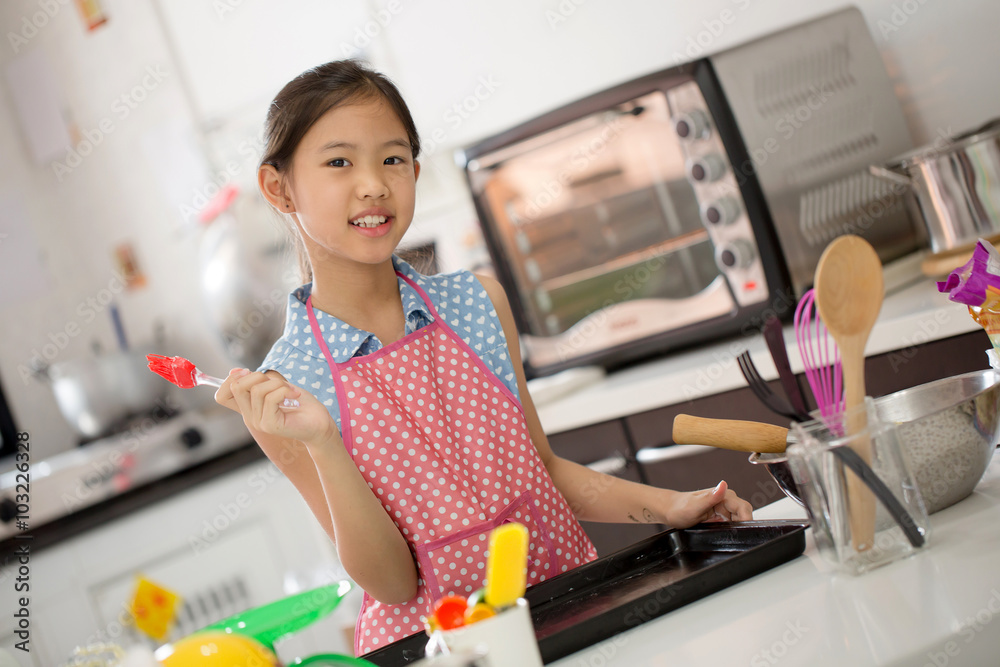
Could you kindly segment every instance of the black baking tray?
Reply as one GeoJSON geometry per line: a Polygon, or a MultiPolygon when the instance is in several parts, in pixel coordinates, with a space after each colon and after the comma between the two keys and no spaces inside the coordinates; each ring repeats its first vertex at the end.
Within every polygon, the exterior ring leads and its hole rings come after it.
{"type": "MultiPolygon", "coordinates": [[[[795,558],[804,552],[806,521],[751,521],[710,523],[681,530],[669,530],[529,588],[526,593],[543,662],[549,663],[611,637],[795,558]]],[[[382,667],[405,665],[423,658],[427,637],[421,632],[365,655],[366,659],[382,667]]]]}

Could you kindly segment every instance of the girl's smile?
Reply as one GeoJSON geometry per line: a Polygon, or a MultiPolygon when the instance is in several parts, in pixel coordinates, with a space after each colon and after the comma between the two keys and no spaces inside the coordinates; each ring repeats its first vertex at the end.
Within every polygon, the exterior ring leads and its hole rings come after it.
{"type": "Polygon", "coordinates": [[[388,233],[394,219],[390,211],[383,207],[372,207],[363,211],[349,220],[349,223],[362,235],[374,238],[382,236],[388,233]]]}

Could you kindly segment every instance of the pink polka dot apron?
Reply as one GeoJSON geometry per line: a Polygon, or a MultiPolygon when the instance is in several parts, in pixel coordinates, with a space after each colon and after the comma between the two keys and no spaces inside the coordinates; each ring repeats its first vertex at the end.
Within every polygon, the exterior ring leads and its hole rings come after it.
{"type": "Polygon", "coordinates": [[[435,600],[447,594],[467,595],[483,586],[489,531],[512,520],[529,527],[529,586],[596,558],[597,553],[559,491],[555,487],[530,438],[521,404],[437,313],[426,293],[408,277],[397,272],[423,299],[435,321],[374,353],[336,364],[322,335],[309,298],[307,308],[312,332],[331,369],[340,408],[342,437],[352,459],[413,550],[418,564],[418,589],[415,598],[403,604],[384,604],[365,594],[355,633],[355,649],[357,656],[423,630],[421,616],[427,616],[435,600]]]}

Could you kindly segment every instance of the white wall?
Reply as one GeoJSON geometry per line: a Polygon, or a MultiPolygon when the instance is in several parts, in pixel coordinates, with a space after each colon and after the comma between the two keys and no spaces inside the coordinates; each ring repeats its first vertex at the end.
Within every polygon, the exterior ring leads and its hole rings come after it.
{"type": "Polygon", "coordinates": [[[117,347],[105,298],[121,286],[115,278],[113,246],[126,241],[134,244],[140,264],[150,280],[146,288],[121,293],[118,300],[127,334],[134,345],[151,342],[155,318],[163,321],[176,348],[192,354],[201,349],[214,351],[209,335],[193,323],[191,300],[196,294],[196,235],[180,232],[176,216],[167,206],[148,159],[139,150],[145,134],[177,123],[191,127],[193,121],[177,83],[177,68],[171,61],[148,3],[104,2],[112,18],[105,28],[87,34],[72,2],[53,2],[46,13],[39,2],[19,1],[0,4],[0,23],[5,42],[0,49],[0,65],[5,69],[20,56],[44,54],[54,68],[65,103],[63,112],[74,133],[95,132],[103,121],[111,129],[77,167],[59,179],[50,163],[37,164],[30,155],[11,101],[23,91],[11,90],[6,77],[2,77],[3,102],[0,107],[0,196],[4,204],[2,224],[29,227],[35,243],[0,244],[0,263],[37,260],[42,272],[42,283],[5,272],[0,304],[0,374],[20,428],[31,431],[36,460],[74,444],[75,438],[57,410],[49,387],[40,381],[22,378],[17,369],[48,344],[50,363],[89,356],[93,340],[109,351],[117,347]],[[147,76],[147,67],[166,74],[161,82],[151,84],[144,100],[133,108],[114,106],[147,76]],[[28,36],[27,44],[11,44],[10,32],[28,36]],[[32,19],[42,26],[33,34],[23,21],[32,19]]]}
{"type": "MultiPolygon", "coordinates": [[[[472,92],[480,76],[493,77],[502,84],[481,111],[448,136],[458,144],[619,81],[737,44],[771,31],[833,11],[849,4],[840,0],[734,0],[611,2],[576,0],[538,2],[519,0],[505,3],[503,14],[486,15],[486,2],[453,3],[453,12],[401,11],[384,32],[394,58],[390,66],[412,100],[424,129],[441,124],[445,109],[472,92]]],[[[908,113],[915,140],[924,141],[940,125],[966,126],[1000,110],[996,87],[1000,77],[995,64],[1000,51],[992,32],[1000,22],[1000,6],[985,0],[962,0],[948,3],[932,0],[861,0],[856,3],[863,11],[908,113]]]]}
{"type": "MultiPolygon", "coordinates": [[[[11,102],[18,91],[0,83],[0,225],[16,225],[20,233],[0,238],[0,264],[38,255],[42,281],[7,276],[0,293],[0,375],[22,428],[31,429],[39,456],[71,446],[73,440],[44,384],[20,379],[17,369],[69,324],[81,327],[53,360],[86,356],[94,338],[110,350],[115,340],[106,310],[87,322],[78,309],[113,281],[112,246],[125,240],[134,244],[149,285],[119,296],[127,331],[135,343],[150,341],[155,319],[166,323],[167,353],[186,355],[213,371],[224,373],[229,364],[204,321],[196,273],[199,232],[184,225],[180,205],[194,205],[196,193],[230,177],[251,190],[263,112],[280,83],[311,64],[360,52],[398,81],[427,143],[412,240],[437,239],[446,269],[464,263],[479,250],[474,215],[451,153],[455,148],[604,87],[844,6],[839,0],[748,0],[658,1],[574,0],[446,1],[378,0],[266,2],[259,0],[102,0],[111,20],[102,28],[87,34],[72,3],[65,0],[9,0],[0,4],[1,68],[20,56],[40,50],[53,64],[69,121],[81,132],[111,118],[115,129],[61,182],[49,163],[36,164],[30,156],[11,102]],[[125,119],[112,111],[113,101],[142,82],[150,67],[164,75],[125,119]],[[22,35],[33,20],[41,26],[21,44],[11,44],[10,33],[22,35]]],[[[863,0],[859,1],[901,99],[914,140],[922,144],[942,132],[962,130],[1000,114],[1000,47],[994,33],[1000,22],[1000,4],[986,0],[863,0]]],[[[191,390],[184,399],[209,400],[208,390],[191,390]]]]}

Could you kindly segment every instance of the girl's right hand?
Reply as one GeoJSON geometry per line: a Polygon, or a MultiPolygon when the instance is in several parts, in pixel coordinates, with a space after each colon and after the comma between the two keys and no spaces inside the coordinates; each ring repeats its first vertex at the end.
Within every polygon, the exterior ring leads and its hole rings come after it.
{"type": "Polygon", "coordinates": [[[290,383],[277,373],[250,372],[246,369],[233,369],[215,395],[217,402],[240,413],[249,429],[275,436],[295,439],[307,444],[324,442],[335,436],[339,438],[337,427],[328,410],[311,394],[290,383]],[[298,400],[299,406],[291,408],[283,407],[286,399],[298,400]]]}

